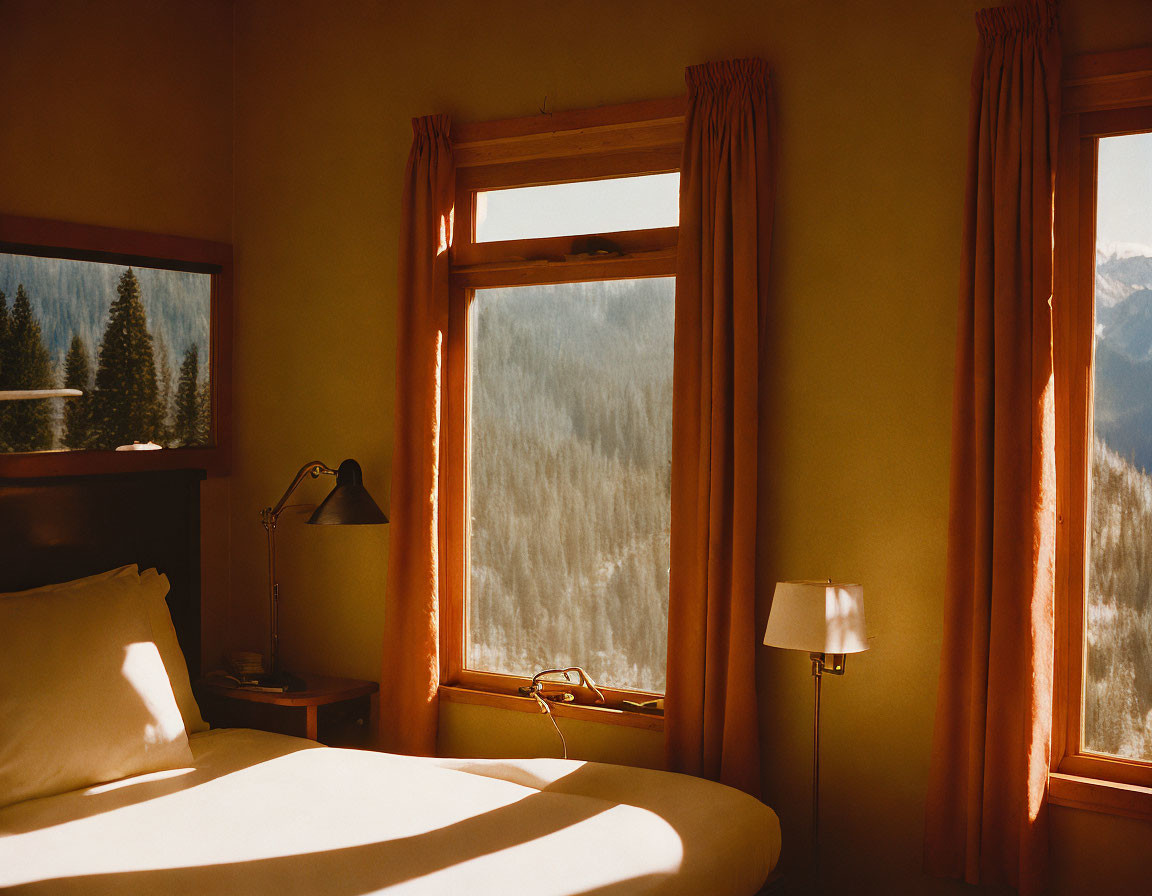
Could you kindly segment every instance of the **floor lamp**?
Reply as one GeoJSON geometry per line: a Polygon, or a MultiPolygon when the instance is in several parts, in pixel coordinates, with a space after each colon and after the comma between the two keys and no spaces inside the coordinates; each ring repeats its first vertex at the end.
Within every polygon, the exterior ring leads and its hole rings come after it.
{"type": "Polygon", "coordinates": [[[275,506],[261,510],[261,520],[267,534],[270,623],[270,676],[267,683],[290,690],[301,690],[304,685],[302,680],[283,671],[279,664],[278,633],[278,581],[276,571],[276,549],[275,536],[278,520],[292,494],[306,477],[317,478],[322,475],[336,476],[336,485],[306,522],[315,525],[358,525],[387,523],[388,520],[363,485],[361,467],[355,460],[347,459],[335,470],[318,461],[309,462],[300,468],[288,488],[275,506]]]}
{"type": "Polygon", "coordinates": [[[819,869],[819,736],[821,679],[824,674],[844,675],[847,654],[865,651],[868,647],[863,602],[863,589],[861,585],[835,583],[824,581],[777,582],[764,638],[764,645],[809,652],[810,656],[814,689],[812,801],[812,862],[814,874],[819,869]]]}

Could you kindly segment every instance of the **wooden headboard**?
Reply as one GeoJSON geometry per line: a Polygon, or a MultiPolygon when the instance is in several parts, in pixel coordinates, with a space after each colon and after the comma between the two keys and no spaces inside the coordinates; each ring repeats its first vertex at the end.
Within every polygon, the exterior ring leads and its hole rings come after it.
{"type": "Polygon", "coordinates": [[[0,593],[72,580],[136,562],[141,569],[154,567],[168,576],[171,588],[167,598],[173,622],[193,680],[199,675],[201,646],[200,519],[199,485],[205,474],[201,469],[30,479],[0,479],[0,593]]]}

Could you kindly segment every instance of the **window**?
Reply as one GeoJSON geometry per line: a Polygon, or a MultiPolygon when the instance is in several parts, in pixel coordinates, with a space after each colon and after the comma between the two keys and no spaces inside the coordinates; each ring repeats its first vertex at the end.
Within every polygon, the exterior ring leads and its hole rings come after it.
{"type": "Polygon", "coordinates": [[[205,468],[217,473],[227,471],[230,415],[229,363],[230,343],[231,248],[225,245],[184,238],[0,215],[0,475],[18,476],[99,473],[162,468],[205,468]]]}
{"type": "Polygon", "coordinates": [[[207,365],[200,367],[199,355],[210,356],[209,328],[212,274],[0,251],[0,353],[17,361],[0,369],[0,391],[9,396],[55,393],[62,405],[56,408],[51,398],[15,400],[0,413],[0,451],[109,450],[134,443],[197,448],[210,443],[210,393],[207,365]]]}
{"type": "Polygon", "coordinates": [[[1152,130],[1142,133],[1100,137],[1097,144],[1097,180],[1094,331],[1089,492],[1088,571],[1085,598],[1085,668],[1082,701],[1082,748],[1089,753],[1152,762],[1152,212],[1152,130]]]}
{"type": "Polygon", "coordinates": [[[1057,704],[1055,708],[1053,800],[1152,817],[1152,776],[1152,214],[1152,50],[1073,59],[1067,66],[1057,185],[1055,315],[1058,513],[1057,704]],[[1085,790],[1084,779],[1114,782],[1127,788],[1085,790]]]}
{"type": "Polygon", "coordinates": [[[678,103],[668,102],[555,115],[544,122],[497,122],[466,127],[454,137],[458,176],[445,416],[448,486],[445,504],[448,541],[442,604],[444,683],[477,692],[512,694],[542,668],[583,666],[614,706],[663,694],[667,646],[674,278],[682,115],[678,103]]]}

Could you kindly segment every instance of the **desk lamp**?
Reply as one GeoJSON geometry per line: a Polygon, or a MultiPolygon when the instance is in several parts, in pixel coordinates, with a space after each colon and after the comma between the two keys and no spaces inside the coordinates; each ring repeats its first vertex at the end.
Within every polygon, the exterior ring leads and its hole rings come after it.
{"type": "Polygon", "coordinates": [[[290,496],[306,477],[317,478],[322,475],[336,476],[336,483],[333,489],[307,520],[308,525],[359,525],[388,523],[388,520],[363,485],[361,467],[355,460],[347,459],[335,470],[318,461],[312,461],[301,467],[288,488],[275,506],[261,510],[261,521],[267,533],[269,581],[270,628],[271,634],[269,684],[283,686],[288,690],[300,690],[305,686],[302,680],[283,671],[279,664],[278,637],[278,581],[276,573],[276,557],[275,534],[278,520],[290,496]]]}
{"type": "Polygon", "coordinates": [[[819,732],[821,680],[824,673],[844,675],[846,654],[868,650],[862,586],[855,584],[840,584],[826,581],[777,582],[764,638],[764,645],[809,652],[815,691],[814,701],[812,800],[812,830],[813,868],[819,867],[819,732]]]}

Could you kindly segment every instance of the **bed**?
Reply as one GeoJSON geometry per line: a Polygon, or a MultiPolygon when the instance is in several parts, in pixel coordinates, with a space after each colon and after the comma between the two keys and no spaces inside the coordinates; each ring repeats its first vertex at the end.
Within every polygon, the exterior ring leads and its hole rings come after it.
{"type": "Polygon", "coordinates": [[[750,896],[758,891],[780,855],[779,824],[772,810],[743,793],[686,775],[555,758],[494,760],[423,758],[323,747],[311,741],[247,729],[206,729],[190,695],[188,668],[199,669],[198,553],[198,477],[164,472],[110,482],[108,477],[84,477],[84,481],[0,482],[0,602],[0,890],[16,893],[179,893],[320,894],[613,896],[703,894],[750,896]],[[80,643],[89,646],[82,673],[52,684],[55,651],[73,654],[80,643]],[[85,583],[26,592],[30,588],[98,574],[85,583]],[[129,658],[148,671],[129,674],[129,658]],[[143,617],[153,638],[140,637],[143,617]],[[68,754],[68,738],[83,744],[68,754]]]}

